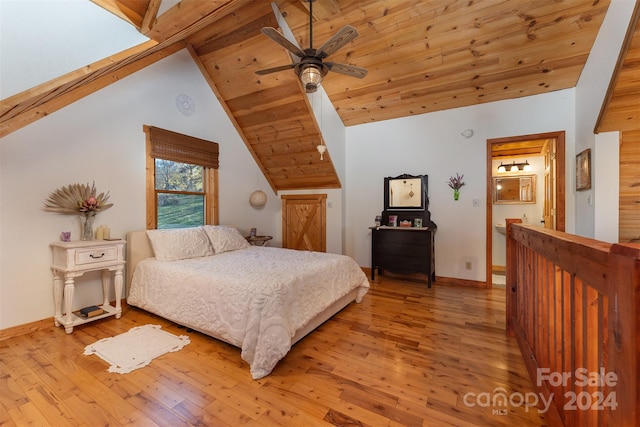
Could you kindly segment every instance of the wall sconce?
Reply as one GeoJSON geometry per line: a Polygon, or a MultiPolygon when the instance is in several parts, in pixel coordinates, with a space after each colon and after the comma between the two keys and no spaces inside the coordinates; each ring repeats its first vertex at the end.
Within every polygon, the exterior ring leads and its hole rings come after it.
{"type": "Polygon", "coordinates": [[[498,172],[502,173],[507,172],[507,168],[509,168],[509,171],[512,172],[526,171],[527,172],[532,171],[532,168],[530,164],[526,161],[523,163],[517,163],[514,161],[512,162],[514,163],[505,165],[501,162],[500,166],[498,168],[498,172]]]}
{"type": "Polygon", "coordinates": [[[249,200],[251,206],[255,208],[261,208],[265,205],[267,200],[267,196],[264,192],[260,190],[257,190],[252,193],[251,194],[249,200]]]}

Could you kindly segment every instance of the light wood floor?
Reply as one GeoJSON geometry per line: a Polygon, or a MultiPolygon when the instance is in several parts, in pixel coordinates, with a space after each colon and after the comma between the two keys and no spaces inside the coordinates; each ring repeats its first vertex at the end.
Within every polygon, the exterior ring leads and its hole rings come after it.
{"type": "Polygon", "coordinates": [[[336,426],[544,426],[546,421],[536,408],[487,406],[478,396],[492,396],[502,388],[506,394],[534,392],[515,341],[504,334],[505,289],[483,290],[456,286],[439,281],[429,290],[424,283],[378,277],[361,304],[352,304],[296,345],[268,377],[257,381],[252,380],[238,349],[198,333],[189,333],[173,324],[135,308],[126,308],[121,320],[112,318],[77,327],[72,335],[66,335],[62,328],[54,328],[0,341],[0,425],[5,426],[86,426],[237,426],[241,425],[336,426]],[[171,333],[189,335],[192,342],[179,352],[163,355],[148,366],[125,375],[108,373],[108,365],[96,356],[83,356],[83,348],[99,339],[121,333],[142,324],[158,324],[171,333]]]}

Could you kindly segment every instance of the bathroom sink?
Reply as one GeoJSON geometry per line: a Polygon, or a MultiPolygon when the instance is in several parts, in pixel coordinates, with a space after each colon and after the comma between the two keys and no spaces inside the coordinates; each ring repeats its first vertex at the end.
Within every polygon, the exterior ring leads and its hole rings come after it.
{"type": "Polygon", "coordinates": [[[506,225],[503,223],[497,223],[499,224],[495,224],[495,227],[498,232],[506,235],[506,225]]]}

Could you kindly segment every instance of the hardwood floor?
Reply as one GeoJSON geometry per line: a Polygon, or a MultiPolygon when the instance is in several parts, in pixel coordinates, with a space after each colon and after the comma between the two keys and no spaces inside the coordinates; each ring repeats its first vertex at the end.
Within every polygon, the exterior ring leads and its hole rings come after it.
{"type": "Polygon", "coordinates": [[[39,331],[0,341],[0,426],[122,426],[236,426],[241,425],[346,426],[538,426],[546,424],[544,415],[521,404],[523,396],[534,392],[515,341],[504,334],[505,289],[489,290],[456,286],[440,280],[430,290],[422,283],[378,276],[361,304],[353,303],[296,345],[268,377],[253,381],[238,349],[198,333],[184,331],[168,321],[127,306],[121,319],[110,318],[77,327],[72,335],[66,335],[62,328],[39,331]],[[189,335],[192,342],[179,352],[166,354],[156,359],[148,366],[124,375],[107,372],[108,364],[95,356],[83,356],[84,347],[102,338],[119,334],[142,324],[158,324],[171,333],[189,335]],[[502,391],[513,402],[511,406],[491,406],[492,399],[502,391]]]}

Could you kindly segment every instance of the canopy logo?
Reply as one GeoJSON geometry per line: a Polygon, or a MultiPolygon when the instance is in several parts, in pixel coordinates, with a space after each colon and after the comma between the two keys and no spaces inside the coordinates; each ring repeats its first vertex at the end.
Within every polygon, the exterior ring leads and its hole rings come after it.
{"type": "MultiPolygon", "coordinates": [[[[584,368],[579,368],[572,372],[553,372],[548,368],[537,368],[536,383],[539,388],[545,381],[552,387],[566,387],[573,384],[572,390],[564,393],[564,411],[581,410],[603,410],[607,408],[615,410],[618,404],[615,391],[602,391],[605,386],[609,390],[617,385],[618,379],[616,372],[606,372],[604,368],[600,368],[597,372],[591,372],[584,368]],[[588,390],[572,391],[586,387],[599,390],[589,392],[588,390]]],[[[491,407],[493,415],[508,415],[508,408],[524,406],[526,412],[534,408],[540,413],[546,413],[554,400],[553,392],[546,397],[540,393],[530,392],[525,393],[515,392],[509,394],[503,387],[497,387],[491,392],[483,392],[479,393],[469,392],[463,396],[463,403],[469,407],[491,407]]]]}

